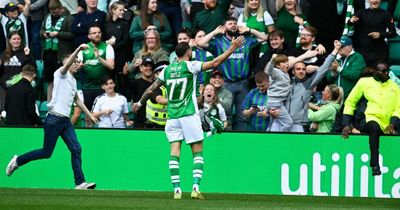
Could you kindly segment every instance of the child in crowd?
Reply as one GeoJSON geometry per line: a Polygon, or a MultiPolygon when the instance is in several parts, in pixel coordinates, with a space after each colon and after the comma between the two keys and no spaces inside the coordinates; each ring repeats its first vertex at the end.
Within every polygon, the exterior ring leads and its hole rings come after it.
{"type": "Polygon", "coordinates": [[[271,60],[265,68],[264,72],[268,74],[270,78],[270,85],[267,92],[268,94],[268,100],[267,107],[268,111],[278,109],[280,110],[279,116],[272,118],[266,131],[275,131],[282,132],[289,131],[293,124],[293,121],[285,106],[284,105],[290,92],[291,87],[290,82],[290,77],[288,73],[289,67],[288,56],[281,54],[274,54],[271,60]]]}
{"type": "Polygon", "coordinates": [[[202,92],[200,97],[198,98],[198,102],[199,106],[201,119],[203,123],[203,127],[205,131],[211,130],[211,132],[220,132],[227,127],[227,119],[226,114],[224,109],[220,103],[216,93],[216,88],[211,84],[207,84],[202,92]],[[209,124],[211,120],[212,124],[209,124]]]}

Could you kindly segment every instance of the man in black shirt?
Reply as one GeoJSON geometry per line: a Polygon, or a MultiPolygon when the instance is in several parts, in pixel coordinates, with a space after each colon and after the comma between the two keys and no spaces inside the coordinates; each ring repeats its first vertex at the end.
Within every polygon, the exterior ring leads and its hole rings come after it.
{"type": "MultiPolygon", "coordinates": [[[[132,101],[134,102],[139,101],[139,100],[147,88],[153,83],[154,79],[154,74],[152,70],[154,63],[153,59],[149,57],[144,57],[140,66],[139,67],[141,72],[141,76],[140,78],[133,81],[130,88],[130,92],[132,93],[132,101]]],[[[145,123],[147,119],[146,116],[146,104],[142,104],[144,105],[135,113],[133,128],[143,128],[145,127],[145,123]]]]}
{"type": "Polygon", "coordinates": [[[35,106],[36,94],[34,89],[31,84],[34,79],[36,75],[36,71],[34,67],[30,65],[27,65],[23,67],[21,74],[22,78],[16,83],[8,88],[7,91],[6,102],[5,107],[7,115],[6,118],[6,125],[41,125],[41,121],[38,115],[37,115],[35,106]]]}

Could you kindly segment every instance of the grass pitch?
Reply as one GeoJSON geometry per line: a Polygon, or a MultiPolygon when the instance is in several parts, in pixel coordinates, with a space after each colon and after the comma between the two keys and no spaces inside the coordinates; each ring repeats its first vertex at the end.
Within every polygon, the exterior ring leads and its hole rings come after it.
{"type": "Polygon", "coordinates": [[[160,209],[164,210],[173,209],[183,209],[188,210],[195,209],[216,210],[225,209],[223,210],[235,209],[233,210],[248,209],[254,210],[263,209],[277,209],[281,210],[294,209],[302,209],[306,210],[321,209],[340,209],[351,210],[355,209],[366,210],[373,210],[400,209],[400,199],[358,198],[332,197],[288,196],[264,195],[203,193],[206,200],[191,200],[189,192],[184,192],[181,200],[172,200],[173,192],[148,192],[126,191],[110,191],[100,190],[88,191],[45,189],[26,189],[0,188],[0,210],[41,210],[54,209],[58,210],[71,209],[109,210],[136,209],[160,209]]]}

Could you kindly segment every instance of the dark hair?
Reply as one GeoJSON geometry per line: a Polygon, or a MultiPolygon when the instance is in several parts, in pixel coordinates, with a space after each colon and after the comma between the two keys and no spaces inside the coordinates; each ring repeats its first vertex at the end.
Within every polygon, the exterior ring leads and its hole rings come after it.
{"type": "Polygon", "coordinates": [[[360,77],[370,77],[374,75],[374,74],[377,70],[375,68],[371,67],[365,67],[360,75],[360,77]]]}
{"type": "Polygon", "coordinates": [[[224,20],[224,24],[229,21],[236,21],[237,23],[237,18],[230,16],[228,17],[224,20]]]}
{"type": "Polygon", "coordinates": [[[263,83],[265,81],[269,82],[267,81],[269,81],[269,77],[268,74],[264,73],[266,72],[261,71],[259,73],[258,71],[255,75],[255,82],[258,83],[263,83]]]}
{"type": "Polygon", "coordinates": [[[103,85],[108,84],[106,83],[110,80],[114,81],[112,77],[108,75],[104,75],[106,76],[103,76],[101,80],[102,84],[103,85]]]}
{"type": "Polygon", "coordinates": [[[94,28],[99,28],[100,30],[101,31],[102,31],[102,27],[97,23],[94,23],[90,25],[88,29],[88,34],[89,34],[91,29],[94,28]]]}
{"type": "Polygon", "coordinates": [[[22,35],[17,31],[14,31],[10,32],[7,36],[8,40],[7,41],[7,47],[4,51],[5,55],[5,60],[3,62],[5,61],[9,61],[9,58],[10,60],[12,53],[13,55],[13,51],[11,46],[9,42],[12,36],[17,35],[19,36],[21,40],[21,44],[19,49],[24,49],[24,46],[22,41],[23,39],[22,35]]]}
{"type": "MultiPolygon", "coordinates": [[[[150,1],[151,0],[143,0],[141,1],[140,10],[141,24],[142,30],[144,30],[150,25],[150,21],[148,19],[148,5],[150,1]]],[[[160,22],[160,25],[161,27],[164,26],[164,21],[162,15],[159,11],[155,11],[153,14],[156,19],[160,22]]]]}
{"type": "Polygon", "coordinates": [[[178,44],[177,44],[175,48],[175,50],[177,57],[183,57],[185,54],[190,48],[190,47],[189,43],[185,42],[183,42],[178,44]]]}
{"type": "Polygon", "coordinates": [[[36,70],[34,66],[28,64],[24,66],[23,66],[22,70],[22,74],[25,75],[30,76],[34,76],[36,74],[36,70]]]}
{"type": "Polygon", "coordinates": [[[274,30],[269,33],[269,38],[276,36],[281,37],[279,38],[284,38],[284,33],[280,30],[274,30]]]}
{"type": "Polygon", "coordinates": [[[182,28],[178,31],[176,39],[177,37],[178,39],[179,34],[186,34],[190,39],[191,37],[191,35],[189,31],[185,28],[182,28]]]}
{"type": "Polygon", "coordinates": [[[204,31],[203,29],[196,29],[196,31],[195,29],[191,35],[191,38],[195,39],[194,38],[196,37],[197,33],[199,33],[201,31],[205,32],[204,31]]]}

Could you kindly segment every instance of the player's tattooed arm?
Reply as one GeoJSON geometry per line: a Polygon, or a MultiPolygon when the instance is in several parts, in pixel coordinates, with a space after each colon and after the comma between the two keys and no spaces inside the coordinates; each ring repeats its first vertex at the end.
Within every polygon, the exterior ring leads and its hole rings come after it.
{"type": "Polygon", "coordinates": [[[142,106],[142,105],[146,103],[146,101],[150,98],[154,91],[161,87],[163,85],[162,81],[161,81],[157,79],[150,87],[146,89],[146,90],[143,94],[140,100],[132,105],[132,107],[131,107],[133,112],[137,112],[142,106]]]}

